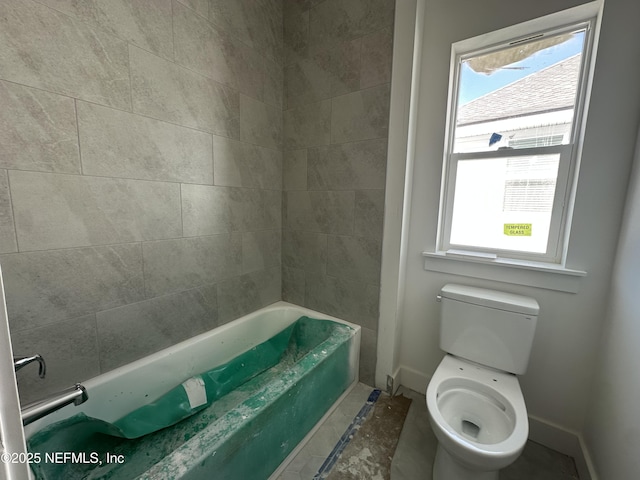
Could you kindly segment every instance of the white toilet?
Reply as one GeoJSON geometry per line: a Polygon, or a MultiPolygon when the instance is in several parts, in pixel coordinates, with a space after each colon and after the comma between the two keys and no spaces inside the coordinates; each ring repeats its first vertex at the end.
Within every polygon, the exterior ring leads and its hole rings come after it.
{"type": "Polygon", "coordinates": [[[452,284],[442,287],[438,299],[441,303],[440,330],[440,347],[447,353],[433,375],[426,392],[426,400],[432,427],[439,442],[433,469],[433,480],[497,480],[499,471],[516,460],[524,448],[528,435],[528,422],[526,406],[516,375],[526,372],[535,331],[539,309],[537,301],[531,298],[502,292],[452,284]]]}

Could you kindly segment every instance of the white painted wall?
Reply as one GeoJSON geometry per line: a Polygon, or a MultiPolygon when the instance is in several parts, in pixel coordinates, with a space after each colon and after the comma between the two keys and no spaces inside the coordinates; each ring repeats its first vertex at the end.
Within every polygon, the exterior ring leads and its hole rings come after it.
{"type": "Polygon", "coordinates": [[[420,43],[414,39],[420,37],[420,33],[416,31],[416,22],[417,0],[396,0],[393,48],[393,75],[391,87],[390,117],[385,194],[385,214],[382,253],[380,300],[380,319],[378,327],[377,348],[377,359],[375,383],[378,388],[387,389],[387,375],[392,378],[393,387],[397,388],[396,377],[399,365],[403,291],[400,279],[404,278],[406,243],[402,241],[409,224],[403,220],[409,213],[404,204],[404,200],[407,169],[411,170],[411,164],[407,162],[409,146],[414,144],[408,140],[410,118],[412,87],[412,68],[414,52],[414,45],[420,43]]]}
{"type": "Polygon", "coordinates": [[[538,327],[528,372],[520,378],[529,414],[573,432],[580,432],[583,427],[593,374],[597,361],[596,355],[608,298],[611,273],[621,220],[640,111],[640,32],[633,20],[640,18],[639,2],[626,0],[606,0],[590,108],[586,130],[567,267],[588,271],[576,294],[424,270],[421,252],[435,249],[435,242],[444,138],[450,53],[452,43],[584,3],[579,0],[538,0],[525,3],[500,0],[473,2],[466,0],[425,0],[424,38],[420,76],[420,91],[411,200],[411,213],[407,239],[406,271],[401,324],[400,383],[422,392],[443,355],[438,346],[438,306],[434,297],[445,283],[454,282],[497,289],[534,297],[541,305],[538,327]]]}
{"type": "Polygon", "coordinates": [[[640,134],[639,139],[617,254],[611,285],[610,304],[603,326],[602,341],[598,372],[590,396],[591,402],[585,425],[585,439],[599,477],[608,480],[625,480],[638,477],[640,470],[640,409],[640,376],[637,369],[640,364],[640,158],[640,134]]]}

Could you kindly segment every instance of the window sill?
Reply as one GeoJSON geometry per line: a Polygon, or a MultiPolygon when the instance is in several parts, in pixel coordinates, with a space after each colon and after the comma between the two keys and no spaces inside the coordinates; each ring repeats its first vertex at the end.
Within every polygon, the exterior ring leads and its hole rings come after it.
{"type": "Polygon", "coordinates": [[[584,271],[569,269],[557,264],[499,258],[487,258],[473,254],[465,255],[458,251],[454,256],[443,251],[436,252],[423,252],[425,270],[433,271],[503,282],[529,286],[570,293],[578,293],[582,278],[588,274],[584,271]]]}

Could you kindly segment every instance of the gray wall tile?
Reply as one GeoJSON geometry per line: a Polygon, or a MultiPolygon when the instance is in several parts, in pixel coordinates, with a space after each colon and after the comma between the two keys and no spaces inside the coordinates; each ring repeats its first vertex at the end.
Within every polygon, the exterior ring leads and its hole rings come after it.
{"type": "Polygon", "coordinates": [[[258,49],[264,52],[264,54],[275,60],[277,63],[282,64],[284,59],[283,32],[283,2],[280,0],[263,0],[258,3],[262,11],[262,18],[254,15],[251,23],[255,38],[260,42],[257,46],[258,49]]]}
{"type": "Polygon", "coordinates": [[[348,94],[332,99],[331,138],[333,143],[339,143],[378,138],[386,138],[388,134],[390,91],[389,84],[348,94]]]}
{"type": "Polygon", "coordinates": [[[273,105],[282,109],[284,92],[283,86],[284,80],[284,73],[282,65],[268,58],[264,58],[264,101],[269,104],[273,105]]]}
{"type": "Polygon", "coordinates": [[[218,288],[219,322],[223,324],[275,302],[281,299],[281,268],[278,266],[242,275],[219,283],[218,288]]]}
{"type": "Polygon", "coordinates": [[[325,0],[287,0],[284,2],[286,7],[288,5],[294,6],[302,11],[306,11],[312,8],[316,5],[320,3],[325,0]]]}
{"type": "Polygon", "coordinates": [[[336,43],[317,45],[310,49],[304,58],[298,59],[288,64],[285,68],[285,98],[287,108],[315,102],[358,90],[360,85],[362,38],[336,43]]]}
{"type": "Polygon", "coordinates": [[[3,273],[9,319],[12,332],[52,323],[142,300],[144,296],[142,269],[142,252],[139,244],[124,244],[120,245],[9,254],[0,256],[3,273]]]}
{"type": "Polygon", "coordinates": [[[283,172],[285,230],[283,234],[283,298],[360,324],[364,327],[361,354],[361,378],[373,384],[375,374],[380,271],[380,249],[382,238],[389,104],[389,91],[394,0],[289,0],[284,5],[286,109],[284,116],[285,148],[283,172]],[[328,233],[328,246],[324,261],[310,262],[309,246],[300,237],[316,235],[308,232],[328,233]],[[307,103],[331,97],[330,137],[324,136],[325,110],[307,103]],[[340,236],[330,235],[338,230],[340,236]]]}
{"type": "Polygon", "coordinates": [[[303,306],[305,305],[305,273],[303,270],[287,267],[283,265],[282,270],[282,300],[295,304],[303,306]]]}
{"type": "Polygon", "coordinates": [[[250,25],[250,17],[258,12],[257,6],[257,2],[249,0],[238,0],[231,2],[224,0],[209,0],[209,20],[214,24],[223,28],[233,35],[239,38],[248,45],[255,48],[250,25]]]}
{"type": "Polygon", "coordinates": [[[224,86],[208,78],[160,58],[136,47],[130,46],[131,77],[133,106],[134,112],[186,126],[233,138],[239,138],[239,100],[237,91],[224,86]]]}
{"type": "Polygon", "coordinates": [[[212,140],[209,134],[133,114],[82,102],[77,103],[83,174],[91,175],[130,178],[136,179],[207,184],[213,184],[212,140]]]}
{"type": "Polygon", "coordinates": [[[281,190],[283,172],[281,151],[247,144],[223,137],[213,136],[214,168],[215,185],[276,189],[281,190]]]}
{"type": "Polygon", "coordinates": [[[353,234],[354,206],[355,193],[351,191],[287,191],[286,196],[286,206],[287,228],[314,232],[344,234],[353,234]]]}
{"type": "Polygon", "coordinates": [[[287,149],[296,149],[305,148],[310,146],[329,145],[331,138],[331,100],[326,100],[321,102],[312,104],[305,105],[284,111],[284,147],[287,149]]]}
{"type": "Polygon", "coordinates": [[[18,243],[21,251],[60,248],[89,245],[108,244],[176,237],[181,234],[180,192],[177,184],[107,178],[11,171],[10,179],[18,243]]]}
{"type": "Polygon", "coordinates": [[[283,159],[283,190],[307,190],[307,159],[308,153],[307,149],[302,149],[300,150],[288,150],[284,152],[283,159]]]}
{"type": "Polygon", "coordinates": [[[357,39],[343,42],[336,45],[329,50],[332,57],[332,63],[334,71],[334,80],[332,86],[332,96],[340,95],[359,90],[360,84],[361,55],[362,45],[362,38],[357,39]]]}
{"type": "Polygon", "coordinates": [[[287,108],[292,108],[298,106],[312,103],[331,98],[334,78],[329,59],[321,55],[311,55],[307,58],[301,59],[288,65],[284,70],[285,100],[287,108]]]}
{"type": "Polygon", "coordinates": [[[191,8],[199,14],[208,19],[209,4],[209,0],[177,0],[181,3],[191,8]]]}
{"type": "Polygon", "coordinates": [[[151,354],[216,327],[218,323],[217,316],[217,293],[215,285],[209,285],[124,306],[96,313],[100,358],[100,368],[103,373],[117,367],[151,354]]]}
{"type": "Polygon", "coordinates": [[[251,231],[281,228],[281,192],[276,190],[265,190],[228,187],[215,187],[192,185],[182,185],[184,236],[208,235],[236,231],[251,231]]]}
{"type": "Polygon", "coordinates": [[[173,59],[173,42],[171,30],[171,0],[84,0],[80,3],[76,0],[42,0],[40,1],[55,9],[70,15],[81,21],[164,57],[173,59]]]}
{"type": "Polygon", "coordinates": [[[12,333],[34,341],[24,344],[56,352],[50,359],[67,375],[50,388],[55,389],[100,372],[95,354],[99,342],[106,370],[217,325],[217,283],[226,282],[222,310],[227,320],[281,299],[282,162],[283,25],[281,0],[178,0],[86,0],[9,0],[0,3],[0,176],[0,262],[3,266],[12,333]],[[60,330],[85,315],[91,329],[76,328],[86,336],[92,362],[85,357],[85,343],[77,352],[48,331],[60,330]],[[243,136],[241,140],[240,93],[244,94],[243,136]],[[76,368],[76,362],[92,367],[86,375],[76,368]],[[96,330],[96,311],[100,318],[100,331],[96,330]]]}
{"type": "Polygon", "coordinates": [[[340,236],[329,235],[328,240],[328,253],[327,274],[337,277],[351,279],[369,284],[380,285],[381,255],[381,240],[366,237],[340,236]]]}
{"type": "Polygon", "coordinates": [[[375,373],[377,358],[377,330],[363,327],[361,330],[361,344],[360,353],[359,376],[359,381],[368,385],[375,385],[375,373]]]}
{"type": "Polygon", "coordinates": [[[383,229],[385,190],[362,190],[355,193],[355,215],[354,234],[360,236],[365,236],[382,240],[383,229]]]}
{"type": "Polygon", "coordinates": [[[90,28],[86,25],[52,9],[30,0],[5,0],[0,3],[0,78],[14,82],[122,109],[131,109],[127,46],[125,42],[112,36],[90,28]]]}
{"type": "Polygon", "coordinates": [[[0,167],[5,168],[64,173],[80,173],[80,161],[78,151],[78,140],[76,122],[76,113],[73,99],[39,90],[7,82],[0,82],[0,158],[0,167]]]}
{"type": "Polygon", "coordinates": [[[377,330],[379,293],[379,287],[364,284],[363,282],[329,276],[310,272],[305,272],[305,306],[312,309],[347,320],[373,330],[377,330]]]}
{"type": "Polygon", "coordinates": [[[295,2],[289,1],[285,1],[283,6],[284,16],[283,20],[284,50],[284,64],[289,65],[294,62],[307,57],[308,53],[309,33],[309,11],[303,11],[295,2]]]}
{"type": "Polygon", "coordinates": [[[241,270],[241,235],[237,234],[208,236],[149,242],[143,243],[143,249],[146,297],[150,298],[218,282],[240,274],[241,270]]]}
{"type": "Polygon", "coordinates": [[[308,188],[312,190],[383,189],[385,185],[387,145],[386,139],[381,139],[352,143],[311,148],[308,152],[308,188]]]}
{"type": "Polygon", "coordinates": [[[391,82],[392,52],[393,54],[393,27],[388,27],[366,36],[362,37],[362,50],[360,80],[360,88],[367,88],[391,82]]]}
{"type": "Polygon", "coordinates": [[[182,196],[183,235],[189,237],[227,233],[240,230],[242,223],[242,193],[239,189],[224,187],[217,187],[194,185],[181,185],[182,196]]]}
{"type": "Polygon", "coordinates": [[[320,44],[353,39],[362,36],[393,24],[395,1],[391,0],[327,0],[318,4],[310,13],[310,43],[315,44],[320,44]]]}
{"type": "Polygon", "coordinates": [[[282,149],[282,112],[280,108],[264,103],[244,95],[240,95],[240,135],[241,141],[251,144],[258,145],[274,149],[282,149]]]}
{"type": "Polygon", "coordinates": [[[281,228],[282,224],[282,192],[277,190],[244,189],[243,194],[243,223],[241,227],[241,231],[253,231],[277,228],[281,228]]]}
{"type": "Polygon", "coordinates": [[[219,27],[215,26],[207,20],[174,0],[174,27],[176,61],[186,67],[254,98],[262,99],[264,88],[264,65],[259,54],[219,27]]]}
{"type": "Polygon", "coordinates": [[[261,1],[249,0],[237,0],[233,1],[223,0],[210,0],[209,11],[209,18],[211,22],[222,27],[242,40],[244,43],[281,64],[283,53],[282,1],[277,0],[265,0],[261,1]]]}
{"type": "MultiPolygon", "coordinates": [[[[69,18],[30,0],[6,0],[0,12],[18,11],[26,21],[0,14],[0,78],[135,113],[131,114],[76,101],[80,125],[76,128],[74,100],[7,82],[0,120],[3,133],[18,152],[10,152],[9,177],[17,179],[19,247],[40,249],[91,243],[140,241],[144,244],[4,254],[0,259],[13,287],[8,294],[13,330],[30,329],[101,311],[98,336],[107,369],[199,333],[218,312],[223,323],[281,298],[365,325],[369,336],[363,341],[362,374],[373,378],[379,295],[379,248],[382,228],[393,0],[237,0],[178,0],[172,4],[172,30],[166,28],[166,8],[149,11],[153,0],[78,3],[61,0],[55,8],[73,16],[69,18]],[[163,314],[177,310],[194,318],[184,324],[163,314]],[[153,222],[175,211],[179,222],[161,226],[153,222]],[[290,90],[284,99],[284,36],[290,90]],[[154,195],[167,189],[173,201],[158,204],[154,195]],[[76,130],[79,127],[84,170],[80,170],[76,130]],[[17,44],[28,53],[13,64],[17,44]],[[187,300],[202,288],[209,289],[206,296],[187,300]],[[158,185],[153,194],[146,194],[142,184],[158,185]],[[60,38],[60,43],[50,46],[41,38],[60,38]],[[101,72],[87,81],[86,72],[101,72]],[[70,233],[55,233],[62,224],[70,233]],[[115,63],[104,63],[108,53],[115,63]],[[15,172],[22,169],[49,173],[15,172]]],[[[14,195],[3,194],[0,174],[0,213],[14,195]]],[[[5,230],[10,239],[13,221],[7,216],[5,230]]]]}
{"type": "Polygon", "coordinates": [[[327,235],[309,232],[304,232],[288,230],[284,230],[283,234],[282,243],[283,255],[282,262],[284,266],[312,272],[326,273],[327,269],[327,235]]]}
{"type": "Polygon", "coordinates": [[[15,232],[11,199],[9,188],[8,178],[6,170],[0,170],[0,254],[16,252],[17,250],[16,236],[15,232]]]}
{"type": "Polygon", "coordinates": [[[21,403],[25,405],[34,401],[43,399],[54,393],[100,374],[95,318],[93,314],[53,324],[21,331],[12,331],[12,347],[14,355],[30,355],[38,353],[44,357],[47,365],[47,373],[44,379],[38,378],[37,367],[31,365],[17,373],[18,384],[21,403]]]}
{"type": "Polygon", "coordinates": [[[358,90],[360,86],[360,81],[362,38],[334,44],[314,46],[305,57],[292,62],[285,67],[285,99],[287,108],[315,102],[358,90]]]}
{"type": "Polygon", "coordinates": [[[246,232],[242,234],[242,272],[247,273],[272,267],[279,267],[281,263],[281,246],[282,242],[280,230],[264,230],[255,232],[246,232]]]}
{"type": "Polygon", "coordinates": [[[243,182],[247,181],[247,174],[244,168],[248,167],[249,160],[245,158],[244,144],[239,141],[214,135],[213,134],[214,184],[221,186],[243,186],[243,182]]]}

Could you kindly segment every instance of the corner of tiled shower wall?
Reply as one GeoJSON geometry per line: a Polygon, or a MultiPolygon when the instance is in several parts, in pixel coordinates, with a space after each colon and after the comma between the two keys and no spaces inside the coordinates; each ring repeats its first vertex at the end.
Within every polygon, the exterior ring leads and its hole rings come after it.
{"type": "Polygon", "coordinates": [[[48,378],[38,380],[36,367],[28,366],[18,374],[22,401],[30,401],[173,344],[281,299],[283,36],[282,0],[118,0],[82,2],[67,0],[1,0],[0,5],[0,263],[3,269],[14,354],[42,353],[48,362],[48,378]]]}
{"type": "Polygon", "coordinates": [[[389,113],[394,7],[394,0],[284,0],[284,128],[282,269],[283,299],[362,325],[361,381],[373,384],[375,373],[384,199],[389,113]]]}
{"type": "Polygon", "coordinates": [[[361,378],[372,384],[375,360],[391,58],[393,2],[388,0],[235,0],[119,0],[78,4],[67,0],[4,0],[0,5],[0,250],[15,354],[43,353],[49,363],[48,379],[40,381],[30,366],[19,373],[22,401],[28,401],[111,369],[223,323],[281,298],[350,320],[364,326],[361,378]],[[281,144],[285,143],[284,172],[281,144]],[[283,78],[288,85],[283,99],[283,78]]]}

